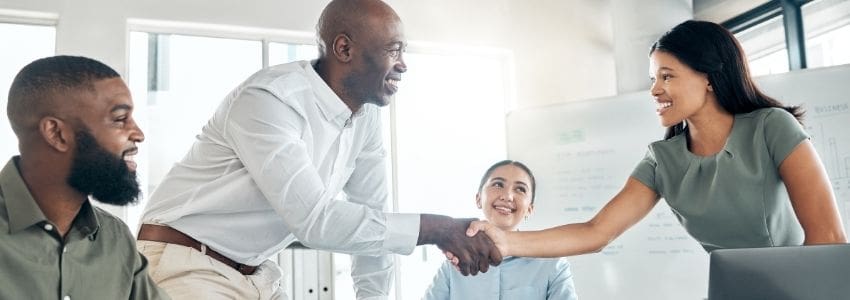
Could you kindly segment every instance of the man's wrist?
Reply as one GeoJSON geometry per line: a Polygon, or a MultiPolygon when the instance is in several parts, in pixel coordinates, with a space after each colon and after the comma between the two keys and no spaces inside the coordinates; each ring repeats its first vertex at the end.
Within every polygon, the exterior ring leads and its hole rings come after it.
{"type": "Polygon", "coordinates": [[[432,244],[436,244],[439,242],[440,238],[449,228],[448,228],[453,220],[451,217],[441,215],[429,214],[420,214],[420,228],[419,237],[417,241],[417,245],[432,244]]]}

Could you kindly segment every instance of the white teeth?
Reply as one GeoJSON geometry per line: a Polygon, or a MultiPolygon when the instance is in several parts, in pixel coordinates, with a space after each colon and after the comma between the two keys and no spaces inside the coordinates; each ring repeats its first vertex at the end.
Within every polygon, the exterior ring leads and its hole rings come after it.
{"type": "Polygon", "coordinates": [[[672,106],[672,103],[670,102],[657,102],[656,105],[657,108],[666,108],[672,106]]]}
{"type": "Polygon", "coordinates": [[[495,207],[495,209],[506,213],[512,213],[512,209],[505,207],[495,207]]]}

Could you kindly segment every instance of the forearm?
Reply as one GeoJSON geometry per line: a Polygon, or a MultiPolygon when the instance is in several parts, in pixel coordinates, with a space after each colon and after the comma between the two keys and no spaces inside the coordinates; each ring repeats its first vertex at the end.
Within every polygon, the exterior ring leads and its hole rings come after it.
{"type": "Polygon", "coordinates": [[[847,239],[842,224],[840,217],[837,214],[836,210],[833,215],[823,216],[823,222],[816,224],[807,224],[804,228],[805,236],[804,245],[833,244],[847,243],[847,239]]]}
{"type": "Polygon", "coordinates": [[[351,274],[356,294],[357,299],[375,299],[380,298],[385,299],[388,297],[393,277],[393,259],[392,255],[370,256],[352,255],[352,269],[351,274]]]}
{"type": "Polygon", "coordinates": [[[507,246],[507,253],[502,254],[506,256],[537,257],[560,257],[599,252],[614,238],[600,233],[591,222],[582,223],[568,224],[537,231],[524,231],[506,232],[507,246]]]}

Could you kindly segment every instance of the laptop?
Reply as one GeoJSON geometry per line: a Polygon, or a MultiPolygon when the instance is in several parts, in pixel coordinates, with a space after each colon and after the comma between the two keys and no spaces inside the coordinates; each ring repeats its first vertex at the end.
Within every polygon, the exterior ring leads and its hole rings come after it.
{"type": "Polygon", "coordinates": [[[708,300],[757,300],[761,299],[780,300],[825,300],[850,299],[850,244],[803,246],[760,248],[726,249],[712,251],[710,255],[709,283],[708,300]]]}

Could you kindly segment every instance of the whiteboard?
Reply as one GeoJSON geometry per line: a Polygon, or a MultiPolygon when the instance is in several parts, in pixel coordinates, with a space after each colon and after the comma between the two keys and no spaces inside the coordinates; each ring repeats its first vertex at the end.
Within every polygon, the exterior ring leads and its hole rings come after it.
{"type": "MultiPolygon", "coordinates": [[[[527,163],[535,174],[538,186],[534,213],[522,227],[526,229],[537,229],[588,220],[618,192],[639,160],[643,158],[649,143],[663,138],[664,130],[656,116],[654,102],[647,91],[610,97],[514,111],[507,116],[509,158],[527,163]]],[[[708,255],[683,229],[664,201],[660,201],[648,216],[614,241],[600,253],[569,258],[578,294],[583,299],[705,299],[707,295],[708,255]]],[[[850,65],[806,70],[758,78],[757,82],[765,93],[787,104],[802,104],[807,111],[804,124],[830,176],[846,231],[850,233],[850,65]]]]}

